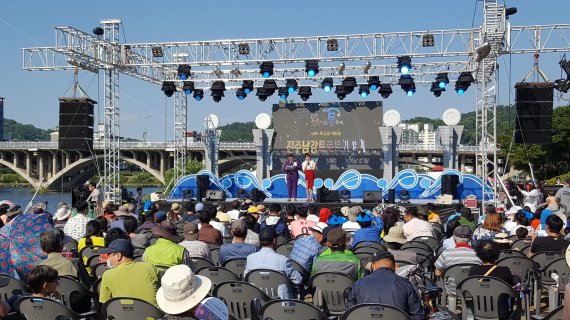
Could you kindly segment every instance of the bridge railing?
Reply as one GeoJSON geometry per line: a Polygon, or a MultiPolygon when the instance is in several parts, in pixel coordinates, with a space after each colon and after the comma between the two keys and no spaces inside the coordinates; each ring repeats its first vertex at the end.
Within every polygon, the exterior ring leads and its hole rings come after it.
{"type": "MultiPolygon", "coordinates": [[[[397,147],[399,151],[426,151],[441,152],[442,150],[442,146],[440,145],[411,145],[401,144],[403,145],[398,145],[397,147]]],[[[461,144],[458,148],[458,152],[463,152],[476,153],[479,147],[475,146],[462,146],[461,144]]]]}
{"type": "MultiPolygon", "coordinates": [[[[4,141],[0,143],[0,149],[13,149],[22,150],[47,149],[51,150],[58,149],[58,142],[44,141],[4,141]]],[[[120,144],[121,149],[129,150],[130,149],[175,149],[175,144],[171,141],[164,142],[142,141],[122,141],[120,144]]],[[[255,143],[251,142],[220,142],[220,149],[225,150],[255,150],[255,143]]],[[[204,142],[188,142],[187,149],[200,150],[204,149],[204,142]]],[[[97,150],[101,150],[104,149],[104,145],[103,141],[94,141],[93,148],[97,150]]]]}

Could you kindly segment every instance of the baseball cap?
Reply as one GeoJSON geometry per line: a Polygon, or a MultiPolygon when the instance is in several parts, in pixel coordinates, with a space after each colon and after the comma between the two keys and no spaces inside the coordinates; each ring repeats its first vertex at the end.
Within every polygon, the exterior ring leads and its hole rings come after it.
{"type": "Polygon", "coordinates": [[[158,224],[159,223],[163,221],[166,220],[167,216],[167,212],[165,211],[159,211],[155,213],[155,220],[158,224]]]}
{"type": "Polygon", "coordinates": [[[196,223],[192,222],[187,222],[184,226],[184,236],[185,240],[190,241],[194,241],[198,239],[198,226],[196,223]]]}
{"type": "Polygon", "coordinates": [[[459,238],[471,238],[471,230],[469,226],[465,225],[460,225],[455,228],[453,232],[453,236],[459,238]]]}
{"type": "Polygon", "coordinates": [[[116,239],[109,244],[108,248],[102,249],[98,252],[102,253],[107,254],[118,252],[122,253],[125,256],[130,258],[134,257],[134,247],[131,242],[130,240],[124,239],[116,239]]]}
{"type": "Polygon", "coordinates": [[[202,203],[197,203],[195,206],[195,212],[203,211],[204,207],[204,204],[202,203]]]}
{"type": "MultiPolygon", "coordinates": [[[[238,219],[234,221],[231,226],[231,231],[234,233],[239,232],[237,233],[242,233],[247,232],[247,227],[245,223],[242,219],[238,219]]],[[[271,229],[273,229],[272,227],[271,229]]]]}
{"type": "Polygon", "coordinates": [[[330,245],[332,248],[340,247],[346,244],[346,232],[340,228],[334,228],[328,232],[327,237],[327,241],[330,245]]]}
{"type": "Polygon", "coordinates": [[[392,253],[388,251],[378,251],[374,253],[373,253],[370,258],[370,262],[374,263],[375,262],[379,260],[388,259],[389,259],[393,262],[395,262],[395,259],[392,253]]]}

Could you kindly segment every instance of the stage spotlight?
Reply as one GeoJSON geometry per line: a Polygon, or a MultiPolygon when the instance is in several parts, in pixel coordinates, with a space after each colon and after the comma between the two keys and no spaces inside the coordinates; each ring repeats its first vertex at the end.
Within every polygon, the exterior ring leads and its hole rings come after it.
{"type": "Polygon", "coordinates": [[[152,56],[156,58],[157,57],[163,57],[163,50],[161,46],[153,46],[151,50],[152,52],[152,56]]]}
{"type": "Polygon", "coordinates": [[[248,55],[250,52],[250,48],[248,43],[240,43],[238,46],[238,51],[240,55],[248,55]]]}
{"type": "Polygon", "coordinates": [[[343,75],[345,70],[345,66],[346,67],[344,63],[342,62],[341,62],[338,67],[337,70],[337,74],[339,75],[343,75]]]}
{"type": "Polygon", "coordinates": [[[336,94],[338,99],[341,100],[343,100],[346,96],[348,92],[347,92],[345,87],[341,85],[337,85],[335,91],[336,94]]]}
{"type": "Polygon", "coordinates": [[[371,91],[377,91],[380,86],[380,81],[378,76],[370,76],[368,80],[368,86],[371,91]]]}
{"type": "Polygon", "coordinates": [[[410,97],[414,95],[416,91],[416,90],[415,86],[408,88],[406,92],[407,96],[411,96],[410,97]]]}
{"type": "Polygon", "coordinates": [[[312,94],[311,87],[307,86],[303,86],[299,87],[299,95],[303,101],[307,101],[312,94]]]}
{"type": "Polygon", "coordinates": [[[272,62],[268,62],[266,61],[267,62],[262,62],[260,66],[260,73],[264,78],[268,78],[273,75],[273,70],[274,66],[272,62]]]}
{"type": "Polygon", "coordinates": [[[308,76],[311,77],[315,76],[319,72],[318,61],[316,60],[307,60],[305,64],[305,70],[308,76]]]}
{"type": "Polygon", "coordinates": [[[177,89],[175,83],[171,81],[164,81],[161,89],[167,97],[171,97],[173,94],[173,93],[177,91],[177,89]]]}
{"type": "Polygon", "coordinates": [[[425,47],[433,47],[434,45],[434,35],[432,34],[424,34],[422,37],[422,46],[425,47]]]}
{"type": "Polygon", "coordinates": [[[455,89],[457,93],[461,95],[465,93],[471,84],[475,81],[473,77],[471,72],[462,72],[456,81],[455,89]]]}
{"type": "Polygon", "coordinates": [[[352,93],[357,85],[356,79],[353,77],[346,77],[342,82],[342,86],[344,86],[347,93],[352,93]]]}
{"type": "Polygon", "coordinates": [[[333,79],[331,78],[326,78],[322,81],[321,85],[321,89],[322,87],[325,92],[330,92],[334,85],[333,84],[333,79]]]}
{"type": "Polygon", "coordinates": [[[185,81],[184,80],[182,89],[185,93],[187,95],[191,94],[194,90],[194,83],[190,81],[185,81]]]}
{"type": "Polygon", "coordinates": [[[401,75],[398,84],[405,93],[409,96],[413,96],[415,92],[415,84],[413,78],[409,75],[401,75]]]}
{"type": "Polygon", "coordinates": [[[286,86],[288,90],[289,93],[292,93],[296,91],[298,86],[297,81],[294,79],[287,79],[286,82],[286,86]]]}
{"type": "Polygon", "coordinates": [[[271,95],[278,89],[278,87],[275,81],[276,80],[270,79],[264,81],[263,87],[268,94],[271,95]]]}
{"type": "Polygon", "coordinates": [[[92,30],[95,35],[99,37],[103,36],[104,34],[104,29],[100,27],[97,27],[92,30]]]}
{"type": "Polygon", "coordinates": [[[238,99],[239,100],[244,100],[247,96],[247,94],[245,93],[243,88],[240,88],[236,90],[236,96],[238,99]]]}
{"type": "Polygon", "coordinates": [[[381,84],[380,87],[379,92],[381,96],[385,99],[389,97],[393,92],[393,91],[390,84],[381,84]]]}
{"type": "Polygon", "coordinates": [[[214,81],[210,89],[212,98],[213,97],[214,102],[220,102],[222,97],[224,97],[225,85],[226,84],[222,81],[214,81]]]}
{"type": "Polygon", "coordinates": [[[266,101],[267,98],[273,94],[269,92],[268,91],[268,90],[263,87],[258,87],[257,90],[256,94],[258,97],[260,101],[266,101]]]}
{"type": "Polygon", "coordinates": [[[444,87],[440,87],[440,82],[437,81],[433,82],[430,91],[433,92],[433,93],[435,97],[439,97],[441,96],[441,92],[446,91],[445,86],[444,87]]]}
{"type": "Polygon", "coordinates": [[[285,101],[287,98],[289,94],[288,89],[287,87],[280,87],[278,90],[279,97],[283,100],[285,101]]]}
{"type": "Polygon", "coordinates": [[[244,92],[246,95],[252,92],[254,88],[253,85],[254,84],[252,80],[244,80],[242,84],[242,88],[244,92]]]}
{"type": "Polygon", "coordinates": [[[368,60],[364,65],[362,71],[364,74],[368,74],[369,71],[371,67],[371,64],[368,60]]]}
{"type": "Polygon", "coordinates": [[[405,75],[408,74],[411,70],[412,66],[411,65],[411,58],[408,56],[402,56],[397,58],[398,60],[398,69],[400,73],[405,75]]]}
{"type": "Polygon", "coordinates": [[[445,88],[448,83],[449,83],[449,79],[447,73],[438,73],[437,78],[436,76],[436,81],[438,84],[439,88],[445,88]]]}
{"type": "Polygon", "coordinates": [[[327,40],[327,51],[338,51],[338,43],[337,39],[331,38],[327,40]]]}
{"type": "Polygon", "coordinates": [[[518,11],[519,10],[515,7],[510,7],[512,8],[506,8],[505,11],[505,16],[508,17],[512,15],[517,13],[518,11]]]}
{"type": "Polygon", "coordinates": [[[456,92],[460,95],[464,94],[467,90],[467,86],[464,83],[456,82],[455,89],[456,92]]]}
{"type": "Polygon", "coordinates": [[[370,93],[370,90],[368,86],[369,85],[363,84],[359,86],[359,93],[363,98],[367,97],[370,93]]]}
{"type": "Polygon", "coordinates": [[[181,80],[187,80],[190,76],[190,72],[191,68],[189,65],[184,64],[178,66],[178,75],[181,80]]]}
{"type": "Polygon", "coordinates": [[[194,97],[196,101],[201,101],[203,98],[204,94],[202,89],[195,89],[194,92],[193,97],[194,97]]]}

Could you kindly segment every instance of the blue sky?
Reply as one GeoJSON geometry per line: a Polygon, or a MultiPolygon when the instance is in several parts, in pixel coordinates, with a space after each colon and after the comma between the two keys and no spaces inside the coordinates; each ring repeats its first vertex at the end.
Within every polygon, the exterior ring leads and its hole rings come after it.
{"type": "MultiPolygon", "coordinates": [[[[475,0],[405,1],[286,1],[187,1],[183,2],[147,1],[79,1],[60,0],[56,1],[6,1],[0,12],[0,37],[2,44],[0,55],[0,96],[5,98],[5,117],[47,129],[58,125],[58,98],[66,93],[72,83],[73,71],[47,72],[30,72],[21,70],[21,47],[54,46],[54,26],[72,26],[89,33],[104,18],[122,18],[126,43],[145,42],[180,41],[322,35],[441,29],[470,28],[475,5],[475,0]]],[[[144,131],[149,130],[149,140],[172,139],[172,103],[160,92],[160,87],[123,75],[121,79],[121,135],[141,139],[144,131]]],[[[457,96],[451,89],[436,99],[429,91],[429,87],[419,87],[415,96],[408,97],[399,89],[384,102],[385,109],[397,109],[405,119],[415,116],[440,117],[445,109],[454,107],[464,112],[475,110],[475,89],[471,88],[464,96],[457,96]]],[[[271,105],[279,100],[275,94],[264,103],[253,97],[239,102],[231,92],[219,103],[214,103],[209,97],[200,103],[189,100],[189,130],[203,130],[203,118],[210,113],[218,114],[222,123],[238,121],[252,121],[258,113],[271,111],[271,105]]],[[[567,0],[529,1],[510,1],[506,5],[518,7],[518,13],[511,18],[512,25],[555,24],[567,23],[567,0]]],[[[512,63],[507,55],[499,59],[501,66],[499,103],[509,103],[508,65],[512,64],[512,84],[523,78],[532,66],[532,55],[512,56],[512,63]]],[[[80,83],[92,99],[98,100],[103,108],[103,90],[96,75],[80,71],[80,83]]],[[[550,79],[560,78],[559,61],[561,54],[543,54],[541,58],[541,67],[550,79]]],[[[328,102],[335,95],[313,94],[310,102],[328,102]]],[[[478,2],[475,18],[475,27],[482,24],[482,2],[478,2]]],[[[360,101],[358,94],[352,94],[343,101],[360,101]]],[[[380,99],[376,93],[366,100],[380,99]]],[[[555,101],[556,106],[567,101],[555,101]]]]}

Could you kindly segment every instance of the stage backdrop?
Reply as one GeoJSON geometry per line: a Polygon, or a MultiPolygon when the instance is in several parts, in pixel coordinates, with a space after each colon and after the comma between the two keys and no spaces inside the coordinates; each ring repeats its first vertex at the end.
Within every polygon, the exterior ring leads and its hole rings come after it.
{"type": "MultiPolygon", "coordinates": [[[[387,198],[388,190],[395,189],[396,199],[399,199],[398,193],[402,190],[409,190],[411,199],[434,199],[441,194],[441,176],[446,175],[455,175],[459,176],[457,191],[459,199],[464,199],[468,196],[475,195],[480,201],[481,197],[482,182],[480,178],[469,174],[462,174],[456,170],[445,170],[439,178],[435,179],[426,174],[417,173],[410,169],[401,171],[390,181],[379,179],[369,174],[363,174],[355,170],[348,170],[343,172],[338,179],[334,180],[330,178],[324,180],[319,178],[315,179],[314,190],[323,186],[331,190],[349,190],[353,199],[361,199],[364,191],[382,191],[383,196],[387,198]]],[[[238,189],[243,189],[249,192],[254,188],[258,189],[270,198],[287,198],[287,192],[285,174],[278,174],[262,181],[257,180],[253,172],[246,170],[241,170],[236,173],[217,178],[210,171],[202,170],[197,175],[208,175],[210,180],[209,190],[223,190],[227,198],[235,198],[238,189]]],[[[193,189],[193,195],[197,194],[196,175],[189,175],[180,179],[175,185],[169,195],[169,199],[182,199],[183,189],[193,189]]],[[[304,175],[301,171],[298,186],[298,195],[305,195],[306,186],[304,175]]],[[[490,192],[491,190],[487,184],[486,188],[490,192]]]]}
{"type": "Polygon", "coordinates": [[[272,148],[272,175],[280,174],[288,153],[293,153],[298,161],[303,161],[305,152],[311,153],[317,164],[316,177],[337,179],[343,172],[349,169],[357,170],[364,174],[382,175],[382,163],[381,140],[379,129],[382,124],[383,111],[381,101],[368,101],[364,102],[303,103],[299,104],[274,104],[273,109],[273,123],[276,135],[272,148]]]}

